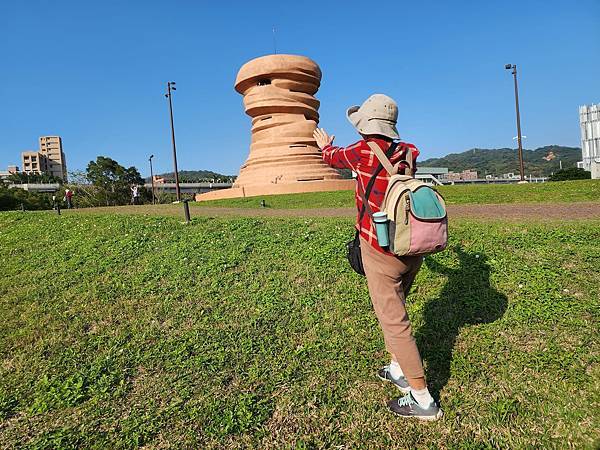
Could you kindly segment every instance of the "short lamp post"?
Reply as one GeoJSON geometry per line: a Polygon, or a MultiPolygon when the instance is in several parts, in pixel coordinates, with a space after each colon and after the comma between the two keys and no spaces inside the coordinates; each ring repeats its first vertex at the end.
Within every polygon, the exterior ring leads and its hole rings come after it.
{"type": "Polygon", "coordinates": [[[154,206],[155,202],[155,193],[154,180],[153,171],[152,160],[154,156],[153,154],[149,156],[150,170],[151,179],[152,199],[152,203],[154,206]]]}
{"type": "Polygon", "coordinates": [[[517,66],[513,64],[506,64],[505,67],[506,70],[511,70],[514,78],[515,104],[516,110],[517,135],[518,145],[518,151],[520,174],[520,180],[525,182],[524,173],[523,155],[522,148],[522,140],[520,120],[519,102],[518,95],[517,70],[517,66]]]}

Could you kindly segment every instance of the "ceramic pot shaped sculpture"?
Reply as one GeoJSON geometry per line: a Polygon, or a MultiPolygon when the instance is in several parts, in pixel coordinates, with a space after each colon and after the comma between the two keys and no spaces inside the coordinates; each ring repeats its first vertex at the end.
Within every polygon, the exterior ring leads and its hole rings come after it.
{"type": "Polygon", "coordinates": [[[252,135],[249,155],[238,176],[233,188],[287,184],[341,179],[339,173],[325,164],[322,159],[313,137],[313,133],[319,121],[319,102],[314,96],[320,85],[321,71],[318,65],[309,58],[295,55],[268,55],[250,61],[242,66],[238,73],[235,85],[236,91],[242,94],[246,113],[252,117],[252,135]]]}

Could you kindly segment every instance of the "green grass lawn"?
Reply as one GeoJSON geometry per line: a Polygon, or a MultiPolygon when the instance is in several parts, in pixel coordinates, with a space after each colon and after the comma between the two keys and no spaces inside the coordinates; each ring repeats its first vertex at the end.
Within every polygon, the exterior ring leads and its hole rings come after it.
{"type": "MultiPolygon", "coordinates": [[[[581,201],[600,201],[600,180],[583,180],[563,182],[500,185],[496,184],[466,185],[442,186],[437,188],[449,204],[481,204],[514,203],[576,202],[581,201]]],[[[268,207],[280,209],[354,207],[354,191],[337,191],[335,192],[324,192],[255,197],[234,199],[218,200],[194,203],[195,206],[215,206],[245,208],[255,208],[260,207],[260,201],[264,198],[268,207]]]]}
{"type": "Polygon", "coordinates": [[[429,381],[447,414],[442,421],[427,424],[404,421],[389,414],[383,405],[399,392],[375,378],[375,370],[387,361],[382,339],[369,300],[365,280],[353,273],[344,259],[344,242],[352,236],[350,219],[196,219],[187,227],[174,218],[131,216],[91,216],[17,212],[0,214],[0,245],[2,261],[0,288],[0,447],[5,448],[301,448],[440,448],[499,448],[596,447],[600,441],[600,321],[600,222],[488,223],[462,220],[452,222],[450,249],[427,259],[407,303],[429,381]]]}

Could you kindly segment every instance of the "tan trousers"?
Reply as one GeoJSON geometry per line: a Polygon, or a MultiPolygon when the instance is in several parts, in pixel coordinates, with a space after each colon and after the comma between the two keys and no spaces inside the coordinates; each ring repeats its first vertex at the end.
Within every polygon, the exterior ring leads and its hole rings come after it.
{"type": "Polygon", "coordinates": [[[365,240],[361,236],[361,253],[370,295],[377,318],[383,331],[386,348],[397,360],[407,378],[417,378],[424,377],[424,373],[421,358],[413,336],[410,322],[405,306],[405,299],[409,292],[414,279],[420,268],[423,260],[421,256],[396,257],[378,252],[365,240]]]}

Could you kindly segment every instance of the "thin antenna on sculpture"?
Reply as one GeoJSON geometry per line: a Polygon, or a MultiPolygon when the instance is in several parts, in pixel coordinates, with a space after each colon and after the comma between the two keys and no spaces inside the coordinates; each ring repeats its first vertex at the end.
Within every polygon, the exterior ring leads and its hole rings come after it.
{"type": "Polygon", "coordinates": [[[274,54],[277,54],[276,37],[276,30],[274,25],[272,30],[273,34],[273,40],[274,50],[274,54]]]}

